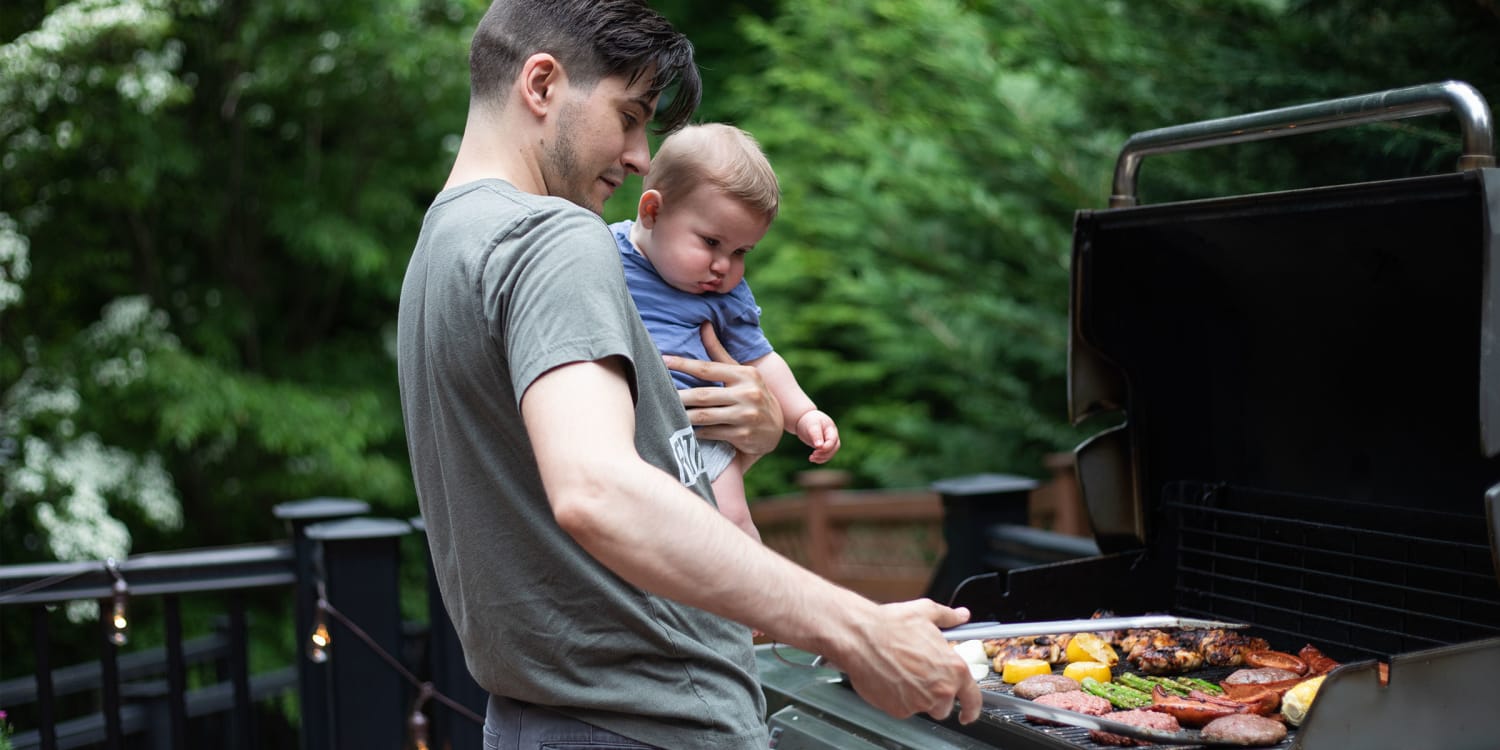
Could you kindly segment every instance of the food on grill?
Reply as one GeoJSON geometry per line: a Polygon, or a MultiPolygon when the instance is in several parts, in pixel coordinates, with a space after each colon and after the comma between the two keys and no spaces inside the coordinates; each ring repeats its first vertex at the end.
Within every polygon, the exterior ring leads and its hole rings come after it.
{"type": "MultiPolygon", "coordinates": [[[[1079,691],[1071,691],[1046,694],[1035,699],[1036,703],[1067,710],[1092,716],[1102,716],[1110,713],[1112,709],[1110,702],[1102,698],[1079,691]]],[[[1055,725],[1059,723],[1050,720],[1027,716],[1029,720],[1038,724],[1055,725]]]]}
{"type": "Polygon", "coordinates": [[[1204,726],[1201,731],[1204,738],[1209,740],[1247,746],[1268,746],[1277,744],[1287,737],[1287,728],[1279,721],[1252,714],[1235,714],[1213,720],[1204,726]]]}
{"type": "Polygon", "coordinates": [[[1218,629],[1184,630],[1179,634],[1185,644],[1189,644],[1203,655],[1205,662],[1212,666],[1237,666],[1245,664],[1244,656],[1252,651],[1269,650],[1269,643],[1263,638],[1247,636],[1237,631],[1218,629]]]}
{"type": "MultiPolygon", "coordinates": [[[[1128,710],[1108,714],[1103,718],[1144,728],[1174,732],[1180,731],[1181,727],[1177,720],[1168,714],[1147,710],[1128,710]]],[[[1154,744],[1149,741],[1138,740],[1099,730],[1089,730],[1089,736],[1092,741],[1100,744],[1118,746],[1144,746],[1154,744]]]]}
{"type": "Polygon", "coordinates": [[[982,641],[975,639],[957,643],[953,645],[954,650],[966,663],[983,665],[988,666],[990,661],[982,641]]]}
{"type": "Polygon", "coordinates": [[[1120,675],[1118,682],[1126,686],[1149,693],[1159,686],[1169,693],[1185,696],[1194,688],[1170,678],[1157,676],[1145,677],[1129,672],[1125,672],[1120,675]]]}
{"type": "Polygon", "coordinates": [[[997,672],[1002,671],[1006,662],[1015,659],[1039,659],[1051,664],[1058,664],[1064,662],[1066,645],[1071,636],[1041,635],[999,639],[987,639],[983,642],[987,654],[992,660],[993,667],[997,672]]]}
{"type": "Polygon", "coordinates": [[[1081,686],[1079,681],[1063,675],[1048,674],[1031,676],[1016,684],[1012,690],[1012,694],[1023,699],[1033,700],[1046,694],[1066,692],[1081,691],[1081,686]]]}
{"type": "Polygon", "coordinates": [[[967,665],[971,676],[976,682],[982,680],[992,672],[988,664],[973,664],[971,663],[967,665]]]}
{"type": "Polygon", "coordinates": [[[1338,667],[1340,663],[1326,656],[1319,649],[1309,644],[1299,651],[1299,657],[1308,664],[1309,669],[1307,674],[1315,676],[1327,673],[1338,667]]]}
{"type": "Polygon", "coordinates": [[[1104,663],[1089,661],[1075,661],[1066,666],[1063,674],[1067,677],[1080,681],[1085,678],[1092,678],[1100,682],[1110,682],[1112,678],[1110,667],[1104,663]]]}
{"type": "Polygon", "coordinates": [[[1281,703],[1281,691],[1269,686],[1236,686],[1237,694],[1228,697],[1237,702],[1246,705],[1251,713],[1263,716],[1270,716],[1276,712],[1281,703]]]}
{"type": "Polygon", "coordinates": [[[1198,691],[1191,691],[1185,696],[1169,694],[1159,684],[1151,693],[1152,704],[1151,709],[1172,715],[1182,726],[1201,727],[1213,720],[1226,716],[1248,712],[1248,707],[1244,704],[1198,691]]]}
{"type": "Polygon", "coordinates": [[[1250,652],[1269,649],[1269,643],[1262,639],[1223,629],[1186,629],[1175,632],[1152,629],[1128,631],[1120,640],[1120,646],[1127,654],[1126,659],[1140,671],[1147,674],[1178,674],[1196,669],[1206,664],[1213,666],[1237,666],[1245,663],[1245,655],[1250,652]]]}
{"type": "Polygon", "coordinates": [[[1260,668],[1251,668],[1238,670],[1225,677],[1221,684],[1225,686],[1234,685],[1262,685],[1299,679],[1299,674],[1284,669],[1265,667],[1260,668]]]}
{"type": "Polygon", "coordinates": [[[1162,647],[1158,648],[1146,648],[1131,652],[1128,658],[1141,672],[1154,675],[1182,673],[1200,668],[1204,661],[1203,656],[1194,650],[1183,647],[1162,647]]]}
{"type": "Polygon", "coordinates": [[[1112,645],[1096,634],[1090,633],[1078,633],[1067,642],[1065,652],[1066,657],[1069,662],[1098,662],[1112,668],[1119,660],[1119,656],[1112,645]]]}
{"type": "Polygon", "coordinates": [[[1281,713],[1287,722],[1293,726],[1300,726],[1324,680],[1327,675],[1321,675],[1309,679],[1288,690],[1282,698],[1281,713]]]}
{"type": "Polygon", "coordinates": [[[1190,689],[1198,689],[1210,694],[1217,695],[1221,695],[1225,692],[1223,688],[1218,685],[1208,681],[1196,678],[1183,676],[1179,676],[1172,679],[1179,684],[1190,689]]]}
{"type": "Polygon", "coordinates": [[[1254,667],[1265,667],[1283,669],[1293,672],[1300,676],[1307,674],[1309,668],[1307,663],[1300,658],[1288,653],[1269,650],[1250,651],[1245,654],[1245,664],[1254,667]]]}
{"type": "Polygon", "coordinates": [[[1003,682],[1010,684],[1016,684],[1032,676],[1051,673],[1052,665],[1045,660],[1029,658],[1007,660],[1000,668],[1003,682]]]}
{"type": "Polygon", "coordinates": [[[1092,678],[1085,678],[1079,682],[1084,692],[1106,699],[1115,707],[1124,709],[1143,708],[1152,704],[1151,696],[1147,693],[1118,684],[1101,682],[1092,678]]]}

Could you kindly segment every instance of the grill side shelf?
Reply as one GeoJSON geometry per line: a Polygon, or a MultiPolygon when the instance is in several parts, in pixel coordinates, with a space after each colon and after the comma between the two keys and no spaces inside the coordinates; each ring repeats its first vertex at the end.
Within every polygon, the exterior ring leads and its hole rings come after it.
{"type": "Polygon", "coordinates": [[[1348,665],[1330,674],[1320,690],[1300,731],[1300,748],[1307,750],[1341,750],[1345,748],[1382,747],[1443,748],[1453,750],[1493,748],[1500,735],[1500,713],[1495,710],[1492,676],[1500,669],[1500,638],[1399,655],[1391,659],[1388,686],[1379,685],[1376,662],[1348,665]]]}

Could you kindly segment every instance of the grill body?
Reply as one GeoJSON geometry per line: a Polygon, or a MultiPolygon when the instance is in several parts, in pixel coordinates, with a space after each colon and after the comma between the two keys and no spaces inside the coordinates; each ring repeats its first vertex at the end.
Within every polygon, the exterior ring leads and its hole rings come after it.
{"type": "MultiPolygon", "coordinates": [[[[1491,678],[1500,668],[1500,264],[1500,170],[1474,167],[1454,174],[1248,196],[1078,212],[1074,231],[1069,379],[1071,417],[1098,432],[1076,450],[1078,478],[1101,555],[969,579],[954,596],[980,619],[1011,621],[1085,617],[1102,608],[1121,614],[1157,612],[1245,622],[1280,651],[1311,643],[1346,666],[1328,678],[1305,723],[1283,746],[1319,750],[1400,747],[1487,748],[1500,745],[1500,723],[1491,678]],[[1376,662],[1389,662],[1389,685],[1379,685],[1376,662]]],[[[878,747],[1095,748],[1079,730],[1040,729],[1016,717],[993,713],[972,728],[913,719],[903,722],[800,702],[799,695],[848,689],[832,675],[783,691],[770,667],[767,682],[773,705],[812,714],[878,747]],[[886,726],[942,728],[947,744],[908,742],[886,726]]],[[[791,747],[825,747],[793,734],[773,717],[791,747]]]]}

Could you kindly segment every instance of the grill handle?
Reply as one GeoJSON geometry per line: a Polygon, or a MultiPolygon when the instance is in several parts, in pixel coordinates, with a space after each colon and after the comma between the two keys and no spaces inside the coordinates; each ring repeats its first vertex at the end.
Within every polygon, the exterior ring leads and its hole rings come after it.
{"type": "Polygon", "coordinates": [[[1466,82],[1448,81],[1384,91],[1144,131],[1132,135],[1123,146],[1116,163],[1110,207],[1137,206],[1137,179],[1141,161],[1145,156],[1281,137],[1290,135],[1452,111],[1458,117],[1463,137],[1463,154],[1457,162],[1458,171],[1495,166],[1491,112],[1482,94],[1466,82]]]}

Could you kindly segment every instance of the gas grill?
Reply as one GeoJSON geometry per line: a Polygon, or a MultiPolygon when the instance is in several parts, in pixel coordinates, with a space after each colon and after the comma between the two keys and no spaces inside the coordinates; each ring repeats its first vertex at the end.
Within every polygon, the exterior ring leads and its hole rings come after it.
{"type": "MultiPolygon", "coordinates": [[[[1500,748],[1500,714],[1495,681],[1500,672],[1500,262],[1500,171],[1494,168],[1490,114],[1482,96],[1464,83],[1446,82],[1158,130],[1132,136],[1119,157],[1110,209],[1079,211],[1074,231],[1069,361],[1070,417],[1077,423],[1106,425],[1076,450],[1078,478],[1101,555],[1000,573],[977,572],[953,595],[975,618],[1010,622],[1152,612],[1242,622],[1283,652],[1312,644],[1345,665],[1327,678],[1304,724],[1281,745],[1287,748],[1500,748]],[[1167,204],[1136,205],[1135,174],[1147,155],[1440,112],[1453,112],[1463,133],[1463,158],[1452,174],[1167,204]],[[1389,663],[1389,684],[1380,685],[1377,662],[1389,663]]],[[[1015,713],[991,709],[970,727],[918,717],[898,722],[864,704],[836,673],[789,665],[797,656],[761,647],[761,664],[777,748],[1096,748],[1084,729],[1039,727],[1015,713]]],[[[1218,668],[1193,674],[1215,681],[1233,670],[1218,668]]]]}

